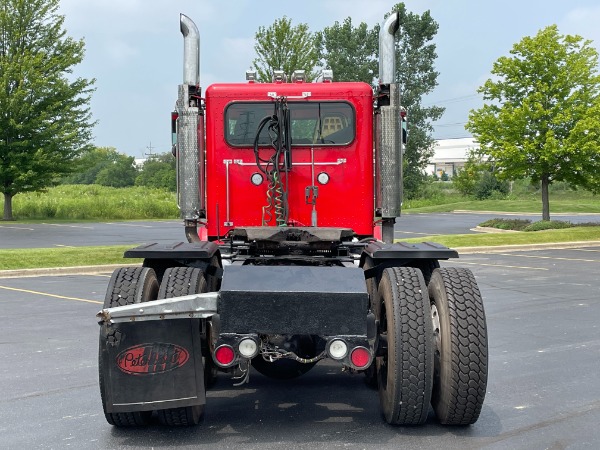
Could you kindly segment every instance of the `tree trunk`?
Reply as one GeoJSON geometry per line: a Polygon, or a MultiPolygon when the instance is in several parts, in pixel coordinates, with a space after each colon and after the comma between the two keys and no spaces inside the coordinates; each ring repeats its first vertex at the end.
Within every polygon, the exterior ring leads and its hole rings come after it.
{"type": "Polygon", "coordinates": [[[12,194],[4,193],[4,206],[3,219],[1,220],[8,221],[12,221],[14,220],[12,212],[12,200],[13,196],[12,194]]]}
{"type": "Polygon", "coordinates": [[[549,197],[549,174],[543,174],[541,178],[542,196],[542,220],[546,221],[550,221],[549,197]]]}

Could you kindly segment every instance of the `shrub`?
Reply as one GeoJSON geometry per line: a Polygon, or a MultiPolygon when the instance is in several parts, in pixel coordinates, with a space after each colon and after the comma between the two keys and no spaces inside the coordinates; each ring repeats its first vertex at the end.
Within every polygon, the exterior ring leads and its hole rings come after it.
{"type": "Polygon", "coordinates": [[[541,221],[535,222],[525,228],[524,231],[528,232],[531,231],[538,231],[555,229],[559,229],[570,228],[573,226],[570,222],[562,221],[554,221],[541,221]]]}
{"type": "Polygon", "coordinates": [[[484,227],[496,228],[506,230],[523,231],[527,227],[531,225],[531,221],[526,219],[513,219],[497,218],[493,218],[478,225],[484,227]]]}

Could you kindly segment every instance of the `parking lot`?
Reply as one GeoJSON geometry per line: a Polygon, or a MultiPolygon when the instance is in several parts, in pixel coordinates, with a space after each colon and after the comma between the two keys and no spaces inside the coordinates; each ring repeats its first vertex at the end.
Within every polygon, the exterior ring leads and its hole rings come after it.
{"type": "Polygon", "coordinates": [[[215,388],[208,393],[205,422],[195,429],[171,429],[158,426],[131,430],[115,429],[104,422],[97,381],[98,326],[95,315],[101,306],[110,274],[0,279],[0,303],[2,322],[0,329],[0,416],[0,434],[3,448],[142,448],[174,446],[188,448],[418,448],[600,448],[600,387],[597,381],[600,370],[600,281],[600,247],[573,249],[463,255],[451,264],[470,268],[475,274],[484,298],[489,332],[490,364],[487,397],[478,423],[467,428],[451,428],[438,425],[432,413],[425,427],[390,427],[380,417],[377,392],[364,385],[362,375],[341,374],[337,366],[321,363],[305,376],[290,382],[274,382],[253,371],[249,384],[234,389],[231,380],[222,374],[215,388]]]}

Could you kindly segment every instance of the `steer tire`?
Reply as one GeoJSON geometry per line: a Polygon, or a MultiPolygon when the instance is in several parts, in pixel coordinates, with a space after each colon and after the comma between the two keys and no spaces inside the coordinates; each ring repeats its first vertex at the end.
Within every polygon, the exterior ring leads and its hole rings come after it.
{"type": "Polygon", "coordinates": [[[468,425],[476,422],[480,414],[486,391],[488,367],[488,343],[486,321],[481,294],[471,270],[460,268],[443,268],[434,271],[429,286],[429,292],[432,308],[432,319],[434,330],[435,359],[434,382],[432,397],[432,405],[440,422],[449,425],[468,425]]]}
{"type": "Polygon", "coordinates": [[[380,345],[387,347],[382,355],[376,358],[380,402],[383,417],[391,425],[418,425],[426,422],[431,396],[434,364],[433,353],[432,327],[429,298],[423,277],[419,269],[408,267],[395,267],[384,270],[379,286],[379,296],[381,300],[379,316],[379,331],[380,345]]]}
{"type": "MultiPolygon", "coordinates": [[[[204,274],[200,269],[188,267],[173,267],[165,270],[158,294],[158,299],[164,299],[207,292],[208,287],[204,274]]],[[[168,426],[192,426],[197,425],[203,420],[204,412],[204,405],[195,405],[191,406],[158,410],[158,417],[161,423],[168,426]]],[[[214,380],[208,380],[205,378],[205,386],[211,382],[214,384],[214,380]]],[[[204,374],[206,377],[207,372],[205,369],[204,374]]],[[[203,358],[205,362],[209,358],[203,358]]]]}
{"type": "MultiPolygon", "coordinates": [[[[125,267],[114,270],[107,289],[103,307],[108,308],[140,303],[157,299],[159,286],[155,271],[147,267],[125,267]]],[[[101,333],[100,338],[98,359],[100,391],[104,410],[105,417],[108,423],[117,427],[131,427],[148,425],[153,411],[137,411],[114,413],[107,413],[105,402],[105,383],[103,371],[103,367],[109,363],[102,346],[116,337],[112,336],[104,340],[101,333]]]]}

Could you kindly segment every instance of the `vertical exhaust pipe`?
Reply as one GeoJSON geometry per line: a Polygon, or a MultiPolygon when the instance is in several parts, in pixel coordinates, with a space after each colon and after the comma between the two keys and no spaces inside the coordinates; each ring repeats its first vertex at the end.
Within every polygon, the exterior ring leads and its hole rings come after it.
{"type": "Polygon", "coordinates": [[[400,216],[402,199],[402,134],[400,98],[399,86],[395,83],[396,69],[395,35],[399,28],[399,12],[394,12],[384,23],[381,28],[379,38],[379,94],[378,109],[376,117],[376,166],[377,180],[376,205],[381,210],[382,224],[382,240],[387,243],[392,243],[394,236],[394,226],[396,218],[400,216]]]}
{"type": "Polygon", "coordinates": [[[195,86],[200,84],[199,56],[200,38],[199,32],[197,27],[193,21],[187,16],[181,13],[180,18],[180,29],[184,39],[184,51],[183,84],[195,86]]]}
{"type": "Polygon", "coordinates": [[[180,18],[180,29],[184,39],[183,84],[179,86],[179,92],[176,109],[178,114],[177,125],[177,191],[178,203],[184,223],[186,236],[189,242],[195,242],[200,241],[197,228],[199,220],[206,217],[205,204],[205,185],[204,174],[205,170],[204,153],[204,118],[200,99],[201,95],[199,67],[199,55],[200,41],[198,28],[190,18],[181,13],[180,18]]]}
{"type": "Polygon", "coordinates": [[[395,12],[389,16],[380,29],[379,40],[379,85],[395,83],[396,69],[395,35],[399,28],[399,12],[395,12]]]}

